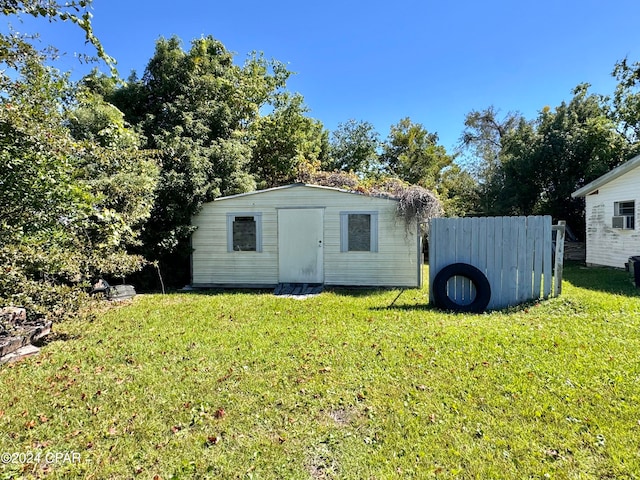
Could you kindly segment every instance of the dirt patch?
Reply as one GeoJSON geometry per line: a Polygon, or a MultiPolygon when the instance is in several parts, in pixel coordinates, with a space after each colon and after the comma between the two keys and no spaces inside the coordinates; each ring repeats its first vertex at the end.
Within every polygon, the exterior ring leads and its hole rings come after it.
{"type": "Polygon", "coordinates": [[[313,453],[309,455],[306,465],[307,470],[312,479],[317,480],[325,480],[339,478],[339,466],[328,446],[322,442],[318,447],[315,448],[313,453]]]}
{"type": "Polygon", "coordinates": [[[348,424],[355,418],[356,414],[353,410],[342,408],[338,408],[340,409],[335,409],[327,412],[327,416],[337,424],[343,426],[348,424]]]}

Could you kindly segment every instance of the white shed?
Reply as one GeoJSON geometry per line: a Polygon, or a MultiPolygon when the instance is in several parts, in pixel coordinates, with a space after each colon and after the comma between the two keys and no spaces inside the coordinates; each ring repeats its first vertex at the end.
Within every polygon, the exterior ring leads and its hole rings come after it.
{"type": "Polygon", "coordinates": [[[586,264],[591,265],[599,265],[623,268],[629,257],[640,255],[640,228],[638,220],[640,212],[640,156],[637,156],[607,173],[576,191],[572,193],[572,197],[584,197],[586,209],[586,264]]]}
{"type": "Polygon", "coordinates": [[[417,224],[407,228],[404,219],[397,215],[397,200],[389,197],[373,196],[327,187],[304,184],[293,185],[219,198],[204,205],[200,213],[192,217],[192,224],[197,228],[192,237],[192,287],[274,287],[282,283],[318,284],[339,286],[374,286],[419,287],[422,282],[421,266],[422,262],[421,238],[417,224]]]}

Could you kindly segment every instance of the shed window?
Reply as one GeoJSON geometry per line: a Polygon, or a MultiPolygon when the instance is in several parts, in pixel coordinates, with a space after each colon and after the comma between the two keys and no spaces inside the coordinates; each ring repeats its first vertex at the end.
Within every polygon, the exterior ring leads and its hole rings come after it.
{"type": "Polygon", "coordinates": [[[227,244],[229,252],[236,251],[249,251],[262,252],[262,238],[261,213],[253,213],[247,214],[243,213],[227,214],[227,244]]]}
{"type": "Polygon", "coordinates": [[[614,202],[614,216],[612,220],[612,228],[629,229],[635,229],[635,201],[623,201],[621,202],[614,202]]]}
{"type": "Polygon", "coordinates": [[[378,252],[378,216],[377,212],[341,212],[341,252],[348,252],[353,251],[358,252],[378,252]]]}

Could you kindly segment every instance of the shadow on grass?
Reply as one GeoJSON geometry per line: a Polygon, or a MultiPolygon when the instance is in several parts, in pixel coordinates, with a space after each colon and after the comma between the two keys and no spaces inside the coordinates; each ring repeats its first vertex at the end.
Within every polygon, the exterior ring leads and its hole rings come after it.
{"type": "Polygon", "coordinates": [[[429,303],[428,296],[419,301],[416,299],[416,303],[411,304],[403,303],[398,303],[398,301],[403,302],[407,301],[400,298],[409,290],[407,289],[402,289],[387,306],[381,306],[371,307],[370,310],[383,311],[387,310],[410,311],[442,311],[429,303]]]}
{"type": "Polygon", "coordinates": [[[563,279],[575,286],[581,288],[603,292],[629,296],[632,297],[640,297],[640,289],[635,287],[632,282],[630,274],[627,271],[610,267],[587,267],[582,264],[573,262],[569,262],[565,264],[563,275],[563,279]]]}
{"type": "Polygon", "coordinates": [[[419,304],[392,304],[385,306],[381,306],[371,307],[370,310],[381,311],[395,310],[400,311],[431,311],[435,312],[450,313],[439,309],[433,306],[428,303],[421,303],[419,304]]]}
{"type": "Polygon", "coordinates": [[[64,333],[59,333],[54,330],[38,340],[33,342],[33,346],[42,347],[55,342],[64,342],[81,338],[79,335],[75,335],[64,333]]]}
{"type": "MultiPolygon", "coordinates": [[[[326,287],[324,291],[338,295],[350,296],[351,297],[367,297],[377,295],[394,291],[396,291],[400,288],[388,287],[360,287],[354,286],[352,287],[326,287]]],[[[406,290],[402,289],[400,294],[406,290]]]]}
{"type": "Polygon", "coordinates": [[[230,287],[226,288],[222,287],[213,287],[211,288],[197,288],[186,290],[181,290],[167,291],[165,295],[178,294],[182,294],[202,296],[208,296],[242,294],[266,294],[273,293],[273,288],[242,288],[230,287]]]}
{"type": "Polygon", "coordinates": [[[469,312],[460,312],[444,310],[430,304],[427,298],[424,303],[408,304],[398,304],[394,303],[401,297],[402,291],[389,305],[383,306],[371,307],[370,310],[382,311],[387,310],[410,311],[415,311],[438,312],[445,314],[474,315],[482,315],[486,313],[498,312],[501,313],[515,313],[521,311],[526,311],[531,308],[537,306],[543,299],[527,301],[516,305],[505,307],[500,309],[488,310],[479,313],[469,312]]]}
{"type": "Polygon", "coordinates": [[[438,308],[427,303],[425,304],[407,305],[407,304],[372,307],[371,310],[375,310],[382,311],[386,310],[409,311],[414,311],[437,312],[444,314],[461,315],[482,315],[486,313],[498,312],[499,313],[515,313],[521,311],[525,311],[534,306],[540,302],[530,301],[532,302],[527,302],[514,306],[506,307],[502,309],[488,310],[484,312],[477,313],[473,312],[460,312],[444,310],[438,308]]]}
{"type": "MultiPolygon", "coordinates": [[[[275,288],[249,288],[227,287],[218,287],[204,288],[205,287],[186,290],[181,290],[167,291],[165,295],[178,294],[183,294],[209,296],[235,294],[273,294],[275,288]]],[[[325,293],[329,293],[346,296],[355,297],[368,297],[399,290],[398,288],[390,287],[358,287],[326,286],[320,294],[325,293]]],[[[284,294],[283,298],[289,297],[284,294]]]]}

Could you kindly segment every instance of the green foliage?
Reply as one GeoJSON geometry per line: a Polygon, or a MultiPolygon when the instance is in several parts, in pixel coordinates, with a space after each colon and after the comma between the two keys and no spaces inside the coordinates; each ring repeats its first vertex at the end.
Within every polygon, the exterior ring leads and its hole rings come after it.
{"type": "MultiPolygon", "coordinates": [[[[94,91],[102,94],[125,114],[125,120],[135,126],[143,135],[142,147],[156,152],[161,168],[160,178],[152,213],[144,228],[142,251],[149,260],[179,259],[184,267],[189,252],[188,239],[192,231],[190,220],[203,203],[220,196],[250,191],[256,189],[256,178],[263,182],[273,182],[293,176],[300,158],[315,160],[307,153],[316,151],[314,140],[295,134],[299,123],[315,131],[317,125],[302,115],[304,111],[297,96],[286,103],[282,92],[290,73],[280,62],[266,60],[261,54],[253,53],[242,66],[234,64],[232,55],[221,42],[209,36],[192,41],[189,51],[183,50],[181,41],[177,37],[157,40],[155,53],[148,64],[142,79],[132,76],[124,86],[116,86],[98,75],[87,78],[85,84],[94,91]],[[277,158],[270,148],[271,138],[280,142],[281,136],[288,143],[277,158]],[[273,113],[262,118],[259,111],[269,105],[276,105],[273,113]]],[[[178,278],[175,283],[185,282],[186,278],[178,278]]]]}
{"type": "Polygon", "coordinates": [[[465,118],[465,128],[460,139],[461,150],[465,153],[465,166],[477,180],[477,199],[474,203],[478,205],[480,212],[484,214],[501,214],[502,210],[496,207],[496,198],[503,187],[504,175],[502,170],[500,157],[504,140],[509,132],[525,120],[518,113],[508,113],[503,118],[499,118],[499,112],[492,106],[482,111],[471,111],[465,118]]]}
{"type": "MultiPolygon", "coordinates": [[[[117,71],[115,67],[115,60],[107,54],[100,41],[93,32],[91,8],[92,0],[70,0],[63,3],[52,0],[1,0],[0,7],[4,16],[14,16],[18,18],[22,15],[29,15],[37,18],[41,17],[49,21],[61,21],[73,23],[84,31],[86,43],[90,44],[95,48],[97,57],[105,62],[114,77],[117,77],[117,71]]],[[[12,65],[24,61],[26,57],[33,56],[33,47],[26,39],[26,37],[16,34],[8,34],[0,33],[0,62],[12,65]]]]}
{"type": "Polygon", "coordinates": [[[623,132],[629,128],[619,128],[621,111],[616,107],[614,115],[608,97],[589,93],[589,85],[585,84],[575,88],[570,102],[564,102],[553,110],[547,107],[541,110],[535,121],[527,121],[518,114],[509,114],[500,120],[492,107],[480,112],[471,112],[466,119],[466,129],[462,137],[463,146],[477,158],[475,173],[479,181],[479,204],[483,213],[497,215],[551,214],[555,219],[568,220],[576,233],[585,231],[583,200],[571,198],[571,193],[626,160],[635,151],[629,136],[623,132]]]}
{"type": "Polygon", "coordinates": [[[139,137],[125,122],[123,113],[114,106],[106,102],[102,95],[88,91],[81,91],[78,96],[73,111],[69,112],[67,122],[72,135],[77,139],[86,141],[111,150],[122,149],[137,149],[140,142],[139,137]]]}
{"type": "Polygon", "coordinates": [[[71,176],[73,166],[67,152],[74,147],[61,122],[60,110],[65,108],[65,99],[68,95],[65,78],[33,61],[29,61],[21,71],[21,77],[14,81],[3,73],[0,78],[0,88],[4,94],[0,99],[0,154],[2,161],[0,165],[2,178],[0,185],[0,218],[4,231],[22,229],[29,233],[55,226],[58,217],[64,213],[66,204],[74,201],[81,193],[67,187],[65,180],[71,176]]]}
{"type": "Polygon", "coordinates": [[[447,216],[454,217],[461,217],[478,215],[480,211],[479,196],[479,186],[477,181],[471,173],[456,164],[452,164],[442,172],[439,183],[437,187],[438,193],[441,200],[443,209],[447,216]]]}
{"type": "Polygon", "coordinates": [[[0,302],[26,306],[31,314],[42,313],[56,319],[71,313],[82,303],[88,282],[98,276],[123,276],[142,267],[143,258],[127,254],[127,247],[136,243],[137,230],[149,215],[157,173],[156,163],[140,155],[136,148],[136,136],[124,126],[120,113],[97,98],[86,97],[75,104],[76,93],[65,76],[42,64],[42,57],[33,52],[14,64],[18,76],[2,74],[0,104],[0,211],[0,263],[4,271],[0,285],[0,302]]]}
{"type": "Polygon", "coordinates": [[[306,116],[307,109],[304,105],[302,97],[297,95],[280,95],[272,112],[258,118],[252,124],[249,130],[250,142],[252,146],[252,159],[250,165],[250,170],[254,175],[260,188],[266,188],[294,182],[299,176],[300,172],[310,168],[315,169],[320,165],[327,149],[326,143],[327,135],[321,123],[306,116]]]}
{"type": "Polygon", "coordinates": [[[624,134],[631,144],[637,145],[640,138],[640,62],[629,63],[626,58],[616,63],[613,74],[618,82],[612,101],[612,109],[611,114],[618,127],[618,131],[624,134]]]}
{"type": "Polygon", "coordinates": [[[438,138],[437,134],[429,133],[422,125],[414,123],[407,117],[391,127],[387,141],[383,143],[380,158],[380,163],[384,171],[391,175],[413,184],[417,184],[426,188],[435,190],[440,180],[440,176],[444,168],[452,164],[453,156],[447,154],[446,150],[443,146],[437,145],[438,138]]]}
{"type": "Polygon", "coordinates": [[[346,122],[339,124],[336,130],[331,132],[329,158],[322,166],[325,171],[339,170],[347,172],[351,171],[363,175],[375,170],[378,164],[378,149],[380,145],[379,135],[372,124],[368,122],[351,119],[346,122]]]}

